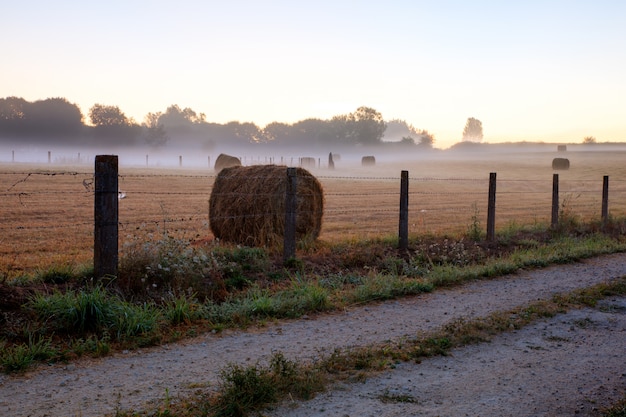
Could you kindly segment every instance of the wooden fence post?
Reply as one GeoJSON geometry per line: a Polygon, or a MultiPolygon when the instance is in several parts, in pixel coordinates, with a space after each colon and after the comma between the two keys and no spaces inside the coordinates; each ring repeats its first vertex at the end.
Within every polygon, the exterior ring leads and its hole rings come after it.
{"type": "Polygon", "coordinates": [[[118,197],[118,157],[114,155],[97,155],[95,162],[95,175],[94,179],[95,191],[94,220],[95,227],[94,232],[94,278],[98,279],[107,276],[117,276],[118,268],[118,208],[119,204],[118,197]]]}
{"type": "Polygon", "coordinates": [[[604,225],[607,223],[608,219],[608,204],[609,182],[609,176],[604,176],[603,178],[602,201],[602,209],[601,213],[602,223],[604,225]]]}
{"type": "Polygon", "coordinates": [[[495,241],[495,221],[496,199],[496,173],[490,173],[489,182],[488,206],[487,221],[487,241],[495,241]]]}
{"type": "Polygon", "coordinates": [[[285,215],[284,238],[284,254],[283,259],[285,263],[294,258],[296,253],[296,227],[297,193],[297,183],[296,168],[290,167],[286,171],[287,179],[285,201],[285,215]]]}
{"type": "Polygon", "coordinates": [[[399,225],[399,249],[404,250],[408,249],[408,220],[409,186],[409,175],[408,171],[404,170],[401,173],[400,202],[399,225]]]}
{"type": "Polygon", "coordinates": [[[48,164],[52,163],[51,162],[51,151],[48,151],[48,164]]]}
{"type": "Polygon", "coordinates": [[[551,226],[552,228],[556,228],[558,226],[559,216],[559,174],[553,174],[552,200],[551,226]]]}
{"type": "Polygon", "coordinates": [[[182,167],[183,163],[183,158],[181,154],[179,157],[179,167],[182,167]]]}

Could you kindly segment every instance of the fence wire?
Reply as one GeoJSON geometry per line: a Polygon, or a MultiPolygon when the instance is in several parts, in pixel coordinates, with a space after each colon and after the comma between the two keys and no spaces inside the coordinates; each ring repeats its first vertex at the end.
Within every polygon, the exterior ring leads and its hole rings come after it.
{"type": "MultiPolygon", "coordinates": [[[[0,226],[0,269],[31,268],[50,261],[90,261],[93,250],[94,172],[63,171],[21,172],[0,172],[0,214],[3,220],[0,226]]],[[[119,221],[121,242],[143,236],[158,234],[195,241],[212,239],[209,215],[209,204],[216,176],[196,174],[147,174],[134,172],[119,174],[119,221]]],[[[400,196],[400,176],[317,176],[324,191],[324,213],[320,238],[329,241],[397,234],[400,196]]],[[[488,183],[487,178],[457,178],[409,177],[409,234],[462,232],[477,222],[486,226],[488,183]]],[[[549,222],[551,213],[552,177],[545,180],[508,179],[497,181],[496,229],[512,223],[519,225],[549,222]]],[[[562,180],[559,185],[560,207],[561,212],[586,220],[600,217],[602,185],[601,180],[562,180]]],[[[609,212],[614,215],[623,215],[626,211],[626,181],[610,180],[609,212]]],[[[284,216],[269,208],[252,216],[284,216]]]]}

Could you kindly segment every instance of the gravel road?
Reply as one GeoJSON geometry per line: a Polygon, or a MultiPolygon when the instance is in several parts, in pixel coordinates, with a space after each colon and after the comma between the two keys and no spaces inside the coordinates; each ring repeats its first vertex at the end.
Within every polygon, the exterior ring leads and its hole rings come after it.
{"type": "MultiPolygon", "coordinates": [[[[226,331],[220,334],[209,334],[181,343],[117,354],[97,360],[88,359],[65,365],[42,366],[23,375],[0,375],[0,416],[97,417],[114,414],[116,409],[143,409],[152,407],[168,393],[170,397],[184,396],[197,389],[216,386],[219,371],[227,363],[253,364],[268,358],[275,352],[281,352],[289,359],[309,359],[339,347],[365,346],[437,329],[449,322],[461,318],[471,319],[524,305],[562,293],[608,281],[626,275],[626,254],[613,254],[573,264],[526,271],[492,280],[477,281],[453,288],[403,299],[290,321],[283,321],[247,331],[226,331]]],[[[533,324],[522,330],[501,335],[490,343],[455,350],[451,356],[430,359],[418,364],[403,364],[362,384],[340,385],[308,402],[286,404],[263,414],[270,416],[461,416],[547,416],[596,415],[594,410],[618,399],[626,392],[626,299],[616,297],[603,301],[604,308],[578,310],[533,324]]]]}

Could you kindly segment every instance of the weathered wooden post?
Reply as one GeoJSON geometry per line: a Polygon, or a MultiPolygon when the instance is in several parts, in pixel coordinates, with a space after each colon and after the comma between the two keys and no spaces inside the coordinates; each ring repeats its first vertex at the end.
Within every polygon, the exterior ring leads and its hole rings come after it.
{"type": "Polygon", "coordinates": [[[107,276],[117,276],[118,270],[118,208],[119,204],[118,197],[118,155],[97,155],[95,162],[95,175],[94,179],[95,193],[94,216],[94,278],[98,279],[107,276]]]}
{"type": "Polygon", "coordinates": [[[551,226],[552,228],[556,228],[558,226],[559,216],[559,174],[553,174],[552,200],[551,226]]]}
{"type": "Polygon", "coordinates": [[[489,182],[488,206],[487,221],[487,241],[495,241],[495,220],[496,198],[496,173],[490,173],[489,182]]]}
{"type": "Polygon", "coordinates": [[[51,151],[48,151],[48,164],[52,163],[51,162],[51,151]]]}
{"type": "Polygon", "coordinates": [[[148,160],[149,162],[149,156],[147,153],[145,158],[146,160],[146,166],[147,168],[149,164],[148,160]]]}
{"type": "Polygon", "coordinates": [[[179,167],[182,167],[183,164],[182,159],[182,155],[180,155],[179,158],[179,167]]]}
{"type": "Polygon", "coordinates": [[[399,226],[399,249],[404,250],[408,249],[408,218],[409,188],[409,175],[408,171],[403,170],[401,173],[400,205],[399,226]]]}
{"type": "Polygon", "coordinates": [[[284,255],[283,259],[286,264],[291,259],[295,257],[296,251],[296,221],[297,199],[297,172],[296,168],[289,167],[286,174],[287,178],[285,201],[285,216],[284,239],[284,255]]]}
{"type": "Polygon", "coordinates": [[[609,182],[609,176],[604,176],[603,178],[602,201],[601,217],[603,226],[604,224],[605,226],[608,220],[608,204],[609,182]]]}

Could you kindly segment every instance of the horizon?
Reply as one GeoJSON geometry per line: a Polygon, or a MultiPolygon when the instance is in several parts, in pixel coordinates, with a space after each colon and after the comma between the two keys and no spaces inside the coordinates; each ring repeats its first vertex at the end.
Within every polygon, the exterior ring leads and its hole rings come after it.
{"type": "Polygon", "coordinates": [[[139,124],[149,112],[163,112],[172,104],[206,114],[207,121],[224,124],[232,121],[251,122],[262,128],[273,121],[290,124],[310,118],[325,119],[355,111],[360,105],[379,110],[385,121],[398,119],[434,135],[437,148],[446,148],[461,141],[463,127],[470,116],[483,122],[485,143],[522,142],[578,143],[589,135],[601,142],[626,142],[626,85],[622,74],[626,73],[626,29],[620,20],[626,13],[626,3],[604,0],[590,4],[562,1],[504,4],[494,1],[463,2],[452,0],[435,3],[392,1],[383,3],[324,0],[310,5],[271,0],[262,4],[244,0],[223,5],[189,0],[176,3],[137,1],[90,5],[68,1],[15,3],[5,7],[0,28],[4,73],[0,81],[0,97],[18,96],[30,102],[59,96],[78,106],[85,117],[94,104],[114,105],[139,124]]]}

